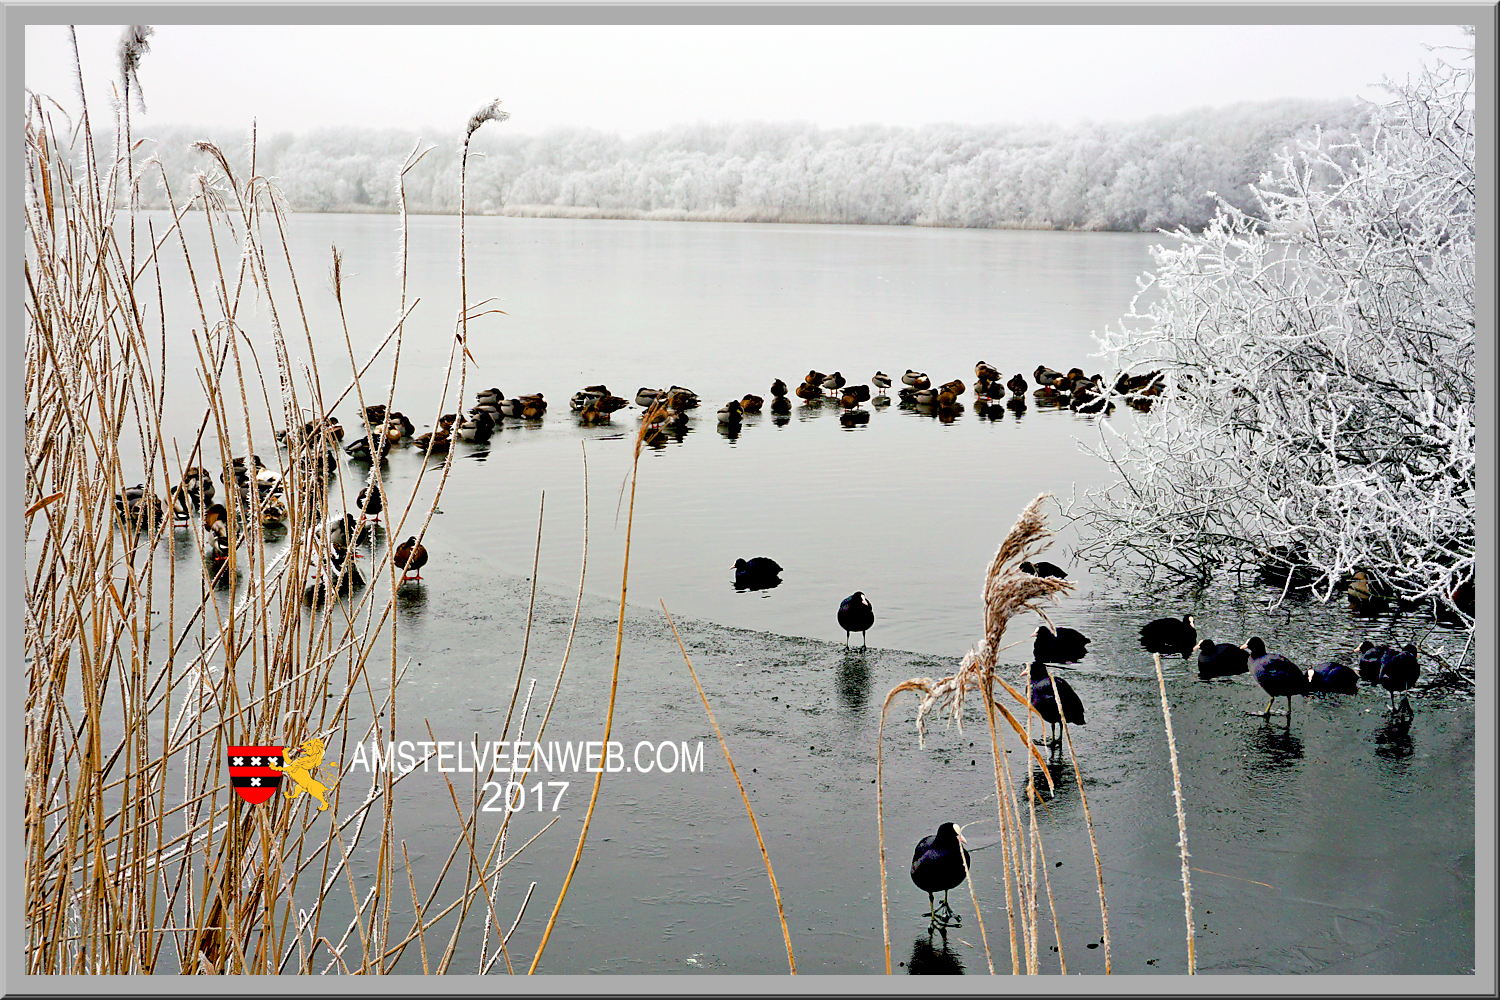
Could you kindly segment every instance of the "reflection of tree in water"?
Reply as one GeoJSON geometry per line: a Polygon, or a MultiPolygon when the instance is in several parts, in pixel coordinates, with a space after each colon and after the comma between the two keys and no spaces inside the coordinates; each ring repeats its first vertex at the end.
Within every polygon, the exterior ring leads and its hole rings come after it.
{"type": "Polygon", "coordinates": [[[841,704],[848,710],[857,711],[864,707],[868,698],[869,686],[869,670],[866,660],[867,650],[850,648],[845,651],[836,676],[837,689],[841,704]]]}
{"type": "Polygon", "coordinates": [[[962,975],[965,971],[963,964],[957,953],[950,946],[945,933],[940,932],[941,946],[935,945],[933,933],[930,929],[927,935],[915,939],[908,963],[908,973],[912,975],[962,975]]]}
{"type": "Polygon", "coordinates": [[[1414,755],[1414,744],[1410,734],[1411,717],[1397,716],[1388,719],[1386,724],[1375,736],[1375,755],[1387,761],[1402,762],[1414,755]]]}

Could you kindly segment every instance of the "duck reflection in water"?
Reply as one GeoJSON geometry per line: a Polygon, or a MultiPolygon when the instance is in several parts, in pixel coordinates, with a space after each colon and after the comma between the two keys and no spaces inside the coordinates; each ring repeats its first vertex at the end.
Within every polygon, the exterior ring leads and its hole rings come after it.
{"type": "Polygon", "coordinates": [[[837,689],[841,704],[848,710],[858,711],[863,709],[868,699],[870,675],[867,660],[868,651],[863,648],[845,648],[836,676],[837,689]]]}
{"type": "Polygon", "coordinates": [[[907,966],[909,975],[961,975],[965,973],[965,968],[958,954],[950,946],[945,929],[935,928],[942,938],[940,946],[933,941],[934,930],[929,930],[928,934],[915,939],[907,966]]]}
{"type": "Polygon", "coordinates": [[[396,591],[396,605],[399,610],[412,616],[420,615],[426,609],[428,593],[425,583],[418,580],[412,580],[401,585],[396,591]]]}
{"type": "Polygon", "coordinates": [[[1412,720],[1410,716],[1397,715],[1389,718],[1387,722],[1375,735],[1375,753],[1377,757],[1389,761],[1403,761],[1414,755],[1414,744],[1410,734],[1412,720]]]}
{"type": "Polygon", "coordinates": [[[1294,766],[1304,758],[1303,745],[1299,738],[1286,729],[1277,727],[1268,720],[1255,731],[1252,741],[1252,747],[1263,755],[1263,764],[1273,770],[1283,770],[1294,766]]]}

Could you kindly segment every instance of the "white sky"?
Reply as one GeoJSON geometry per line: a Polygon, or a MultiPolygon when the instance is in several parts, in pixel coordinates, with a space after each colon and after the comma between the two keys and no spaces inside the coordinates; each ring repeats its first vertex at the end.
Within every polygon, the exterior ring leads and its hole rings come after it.
{"type": "MultiPolygon", "coordinates": [[[[1458,44],[1463,38],[1457,26],[1028,26],[728,25],[436,26],[157,26],[140,72],[148,112],[137,123],[247,126],[256,118],[263,133],[330,126],[393,127],[433,135],[458,132],[473,111],[497,95],[512,116],[506,127],[532,135],[557,126],[588,126],[629,136],[676,123],[803,120],[827,127],[866,124],[1127,121],[1199,107],[1284,97],[1382,99],[1381,77],[1405,78],[1428,56],[1423,44],[1458,44]]],[[[66,27],[32,24],[25,28],[27,88],[56,97],[71,113],[77,101],[66,27]]],[[[79,47],[93,115],[106,114],[123,25],[79,26],[79,47]]]]}

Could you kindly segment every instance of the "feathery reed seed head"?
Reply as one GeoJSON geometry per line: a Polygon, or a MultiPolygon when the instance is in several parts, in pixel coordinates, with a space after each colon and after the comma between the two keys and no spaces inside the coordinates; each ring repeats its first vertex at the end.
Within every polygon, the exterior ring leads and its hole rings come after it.
{"type": "Polygon", "coordinates": [[[501,99],[496,98],[476,111],[468,120],[465,137],[465,143],[476,130],[487,121],[503,121],[509,118],[508,112],[500,110],[501,99]]]}

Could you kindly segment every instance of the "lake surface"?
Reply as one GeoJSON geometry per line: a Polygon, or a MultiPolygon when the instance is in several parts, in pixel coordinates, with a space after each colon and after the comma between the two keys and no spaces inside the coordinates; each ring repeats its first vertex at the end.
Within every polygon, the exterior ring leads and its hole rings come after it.
{"type": "MultiPolygon", "coordinates": [[[[724,402],[819,369],[865,383],[878,368],[897,379],[908,367],[972,385],[976,360],[1029,376],[1036,365],[1113,372],[1089,337],[1126,312],[1157,236],[896,228],[474,218],[468,221],[468,301],[505,310],[471,320],[465,386],[442,389],[459,307],[457,219],[411,220],[407,320],[391,398],[423,430],[485,387],[548,397],[545,420],[508,422],[487,446],[455,446],[425,541],[433,560],[398,600],[398,658],[414,661],[401,695],[408,739],[498,739],[520,662],[541,495],[545,492],[538,609],[523,677],[549,689],[566,641],[583,548],[587,456],[588,570],[583,618],[550,732],[561,740],[599,739],[613,650],[635,406],[585,429],[566,407],[573,391],[598,382],[629,399],[640,386],[688,385],[704,402],[687,435],[641,458],[631,545],[626,642],[614,740],[705,741],[705,773],[606,776],[587,851],[541,968],[551,972],[774,972],[786,968],[780,928],[742,806],[657,602],[672,610],[747,784],[780,881],[801,972],[879,972],[883,967],[874,812],[875,732],[886,691],[907,677],[947,675],[980,634],[983,569],[1022,508],[1040,492],[1062,498],[1110,483],[1108,467],[1078,448],[1133,416],[1091,417],[1036,407],[991,422],[968,409],[951,424],[890,404],[853,429],[840,426],[836,407],[795,405],[789,420],[750,416],[734,438],[720,432],[713,413],[724,402]],[[867,650],[846,651],[834,610],[854,590],[866,592],[877,614],[867,650]],[[785,567],[779,588],[737,593],[732,564],[765,555],[785,567]]],[[[1384,692],[1295,704],[1291,726],[1246,715],[1265,701],[1248,677],[1202,684],[1189,663],[1170,659],[1166,672],[1184,773],[1202,972],[1468,974],[1474,965],[1473,702],[1454,696],[1419,697],[1410,729],[1389,723],[1384,692]]],[[[1089,656],[1069,672],[1090,713],[1075,735],[1105,871],[1116,971],[1149,974],[1184,971],[1181,889],[1157,680],[1135,634],[1145,620],[1194,611],[1201,636],[1242,642],[1253,633],[1305,665],[1348,655],[1361,638],[1463,644],[1410,618],[1353,619],[1343,607],[1293,604],[1271,612],[1259,587],[1180,599],[1095,575],[1068,557],[1076,534],[1052,511],[1060,535],[1049,554],[1079,585],[1052,617],[1093,637],[1089,656]]],[[[910,848],[945,819],[993,827],[995,811],[982,716],[957,733],[937,726],[919,749],[905,698],[888,721],[885,782],[894,962],[986,970],[971,923],[924,951],[926,901],[906,877],[910,848]]],[[[362,364],[393,325],[401,304],[396,219],[379,216],[291,216],[290,243],[325,393],[341,391],[352,368],[327,276],[330,245],[339,247],[351,353],[362,364]]],[[[1070,972],[1102,972],[1092,858],[1079,830],[1076,779],[1059,769],[1060,795],[1044,818],[1070,972]]],[[[571,775],[556,826],[506,872],[505,913],[535,879],[538,895],[511,948],[530,958],[576,840],[592,776],[571,775]]],[[[434,773],[401,785],[417,883],[436,877],[456,825],[446,784],[434,773]]],[[[403,539],[431,507],[442,462],[405,450],[381,467],[389,501],[415,497],[403,539]]],[[[191,439],[204,412],[190,339],[169,343],[169,427],[191,439]]],[[[975,852],[975,878],[998,963],[1007,969],[999,850],[975,852]]],[[[168,287],[168,329],[193,325],[184,287],[168,287]]],[[[364,377],[366,397],[391,387],[390,347],[364,377]]],[[[338,482],[351,505],[366,471],[344,461],[338,482]]],[[[250,340],[266,345],[264,308],[243,318],[250,340]]],[[[262,422],[248,444],[269,461],[276,448],[262,422]]],[[[348,399],[332,410],[354,432],[362,423],[348,399]]],[[[1029,659],[1029,639],[1009,655],[1018,672],[1029,659]]],[[[1035,622],[1018,621],[1008,639],[1024,640],[1035,622]]],[[[513,837],[542,827],[528,814],[513,837]]]]}

